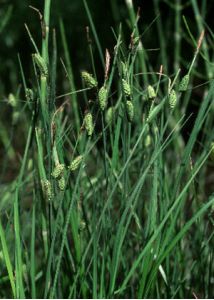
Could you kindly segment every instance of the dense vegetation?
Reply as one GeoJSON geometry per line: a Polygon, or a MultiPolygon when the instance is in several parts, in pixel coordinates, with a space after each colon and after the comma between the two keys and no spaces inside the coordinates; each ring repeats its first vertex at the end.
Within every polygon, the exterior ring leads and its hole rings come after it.
{"type": "Polygon", "coordinates": [[[213,1],[154,0],[144,6],[143,1],[94,1],[90,0],[62,1],[14,1],[5,0],[0,10],[1,61],[0,104],[0,258],[0,298],[175,298],[212,297],[214,289],[213,230],[214,220],[213,216],[214,204],[213,184],[214,174],[214,141],[213,120],[214,78],[212,16],[213,1]]]}

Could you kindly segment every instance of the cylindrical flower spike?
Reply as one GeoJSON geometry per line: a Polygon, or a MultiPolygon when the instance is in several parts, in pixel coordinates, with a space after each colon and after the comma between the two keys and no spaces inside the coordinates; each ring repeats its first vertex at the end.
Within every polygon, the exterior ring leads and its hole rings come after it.
{"type": "Polygon", "coordinates": [[[86,224],[82,219],[79,224],[79,230],[82,231],[86,228],[86,224]]]}
{"type": "Polygon", "coordinates": [[[134,115],[134,107],[132,102],[130,101],[126,101],[126,107],[127,115],[129,122],[132,122],[134,115]]]}
{"type": "Polygon", "coordinates": [[[84,118],[84,125],[87,132],[88,136],[91,136],[93,133],[94,128],[93,123],[93,118],[91,113],[90,112],[86,113],[86,114],[84,118]]]}
{"type": "Polygon", "coordinates": [[[183,92],[187,90],[189,82],[190,77],[189,74],[186,74],[182,79],[179,85],[179,92],[183,92]]]}
{"type": "Polygon", "coordinates": [[[98,93],[98,97],[100,109],[103,111],[104,111],[105,107],[106,109],[107,101],[107,90],[105,86],[101,87],[98,93]]]}
{"type": "Polygon", "coordinates": [[[54,169],[51,175],[56,179],[60,177],[63,173],[65,168],[64,164],[57,164],[54,169]]]}
{"type": "Polygon", "coordinates": [[[82,78],[85,83],[85,85],[89,88],[93,88],[97,87],[98,84],[96,80],[92,75],[85,71],[84,71],[81,73],[82,77],[82,78]]]}
{"type": "Polygon", "coordinates": [[[122,84],[124,93],[126,97],[130,98],[131,96],[131,88],[129,84],[126,80],[122,79],[122,84]]]}
{"type": "Polygon", "coordinates": [[[33,101],[34,97],[34,94],[32,89],[28,88],[26,88],[25,93],[25,95],[28,101],[33,101]]]}
{"type": "Polygon", "coordinates": [[[151,145],[152,141],[150,133],[149,135],[148,133],[145,139],[145,147],[147,148],[151,145]]]}
{"type": "Polygon", "coordinates": [[[8,97],[8,102],[14,109],[17,105],[17,100],[15,96],[13,95],[15,94],[10,93],[8,97]]]}
{"type": "Polygon", "coordinates": [[[148,98],[150,99],[154,99],[156,97],[156,93],[154,89],[150,84],[147,88],[148,98]]]}
{"type": "Polygon", "coordinates": [[[174,89],[172,89],[169,95],[169,104],[171,109],[173,109],[175,106],[177,102],[177,97],[176,93],[174,89]]]}
{"type": "Polygon", "coordinates": [[[122,70],[122,74],[123,78],[126,78],[128,73],[128,71],[127,64],[126,64],[123,62],[121,62],[122,70]]]}
{"type": "Polygon", "coordinates": [[[114,107],[109,107],[106,113],[106,118],[105,116],[106,123],[111,123],[113,119],[114,115],[114,107]]]}
{"type": "Polygon", "coordinates": [[[42,179],[41,182],[41,183],[43,194],[46,200],[50,201],[52,197],[52,189],[50,181],[46,179],[42,179]]]}
{"type": "Polygon", "coordinates": [[[73,160],[68,168],[71,170],[69,171],[75,171],[80,165],[83,159],[83,157],[84,156],[80,155],[78,156],[73,160]]]}
{"type": "Polygon", "coordinates": [[[61,177],[58,181],[58,186],[61,191],[64,191],[65,189],[65,185],[66,185],[64,177],[61,177]]]}

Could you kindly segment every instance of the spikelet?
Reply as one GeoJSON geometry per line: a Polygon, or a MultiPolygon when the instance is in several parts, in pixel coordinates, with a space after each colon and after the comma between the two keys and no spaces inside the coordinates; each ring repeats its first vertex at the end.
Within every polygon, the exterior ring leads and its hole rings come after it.
{"type": "Polygon", "coordinates": [[[71,170],[69,171],[75,171],[80,165],[83,159],[83,157],[84,156],[80,155],[78,156],[73,160],[68,168],[71,170]]]}
{"type": "Polygon", "coordinates": [[[93,125],[93,118],[91,113],[90,112],[86,113],[86,114],[84,118],[84,125],[87,132],[88,136],[91,136],[93,133],[94,128],[93,125]]]}
{"type": "Polygon", "coordinates": [[[106,113],[105,119],[106,121],[106,123],[111,123],[113,119],[114,115],[114,107],[109,107],[106,113]]]}
{"type": "Polygon", "coordinates": [[[101,110],[104,111],[105,107],[106,109],[107,101],[107,90],[105,86],[102,86],[99,91],[98,93],[98,97],[99,105],[101,110]]]}
{"type": "Polygon", "coordinates": [[[66,185],[64,177],[61,177],[58,181],[58,186],[61,191],[64,191],[65,189],[65,185],[66,185]]]}
{"type": "Polygon", "coordinates": [[[128,71],[127,64],[126,64],[123,62],[121,62],[122,70],[122,74],[123,78],[127,78],[126,77],[128,73],[128,71]]]}
{"type": "Polygon", "coordinates": [[[92,75],[85,71],[84,71],[81,73],[82,77],[82,78],[85,84],[88,88],[93,88],[97,87],[98,84],[96,80],[92,75]]]}
{"type": "Polygon", "coordinates": [[[174,89],[172,89],[169,95],[169,104],[171,109],[173,109],[175,106],[177,102],[177,97],[176,93],[174,89]]]}
{"type": "Polygon", "coordinates": [[[51,174],[55,179],[59,178],[63,173],[65,168],[64,164],[62,164],[58,163],[55,167],[52,173],[51,174]]]}
{"type": "Polygon", "coordinates": [[[157,125],[155,124],[153,127],[153,133],[156,135],[160,134],[159,133],[159,129],[157,125]]]}
{"type": "Polygon", "coordinates": [[[35,62],[41,74],[41,76],[48,77],[48,70],[47,65],[44,59],[37,53],[33,55],[34,59],[35,62]]]}
{"type": "Polygon", "coordinates": [[[15,96],[13,95],[15,94],[10,93],[8,97],[8,102],[14,109],[17,105],[17,100],[15,96]]]}
{"type": "Polygon", "coordinates": [[[154,89],[150,84],[147,88],[147,92],[149,100],[150,99],[154,99],[156,97],[156,93],[154,89]]]}
{"type": "Polygon", "coordinates": [[[129,122],[132,122],[134,115],[134,107],[132,102],[130,101],[126,101],[126,107],[127,115],[129,122]]]}
{"type": "Polygon", "coordinates": [[[32,89],[28,88],[26,88],[25,92],[25,96],[28,101],[33,101],[34,97],[34,94],[32,89]]]}
{"type": "Polygon", "coordinates": [[[41,182],[41,183],[43,194],[46,200],[50,201],[52,197],[52,190],[50,181],[46,179],[42,179],[41,182]]]}
{"type": "Polygon", "coordinates": [[[130,98],[131,96],[131,88],[129,84],[126,80],[122,79],[122,84],[124,93],[126,97],[130,98]]]}
{"type": "Polygon", "coordinates": [[[28,161],[27,165],[27,169],[28,171],[32,171],[33,169],[33,161],[31,157],[28,161]]]}
{"type": "Polygon", "coordinates": [[[148,133],[145,139],[145,146],[146,148],[150,146],[152,141],[150,133],[149,135],[148,133]]]}
{"type": "Polygon", "coordinates": [[[79,226],[79,230],[82,231],[86,228],[86,223],[82,220],[80,220],[79,226]]]}
{"type": "Polygon", "coordinates": [[[186,74],[182,79],[179,85],[179,92],[183,92],[187,90],[189,82],[190,76],[189,78],[189,74],[186,74]]]}

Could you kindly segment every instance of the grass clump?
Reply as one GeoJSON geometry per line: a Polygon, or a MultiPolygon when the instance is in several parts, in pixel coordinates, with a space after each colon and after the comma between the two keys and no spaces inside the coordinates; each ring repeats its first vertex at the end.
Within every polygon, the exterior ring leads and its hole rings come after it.
{"type": "MultiPolygon", "coordinates": [[[[181,2],[176,0],[176,7],[166,2],[175,12],[175,34],[175,52],[169,57],[166,49],[167,41],[161,18],[155,19],[149,28],[141,32],[140,11],[136,12],[131,0],[126,3],[128,29],[121,23],[113,32],[114,45],[111,50],[102,51],[102,41],[91,13],[88,1],[82,1],[91,27],[87,29],[87,48],[84,56],[88,58],[86,69],[92,72],[73,72],[73,63],[62,19],[60,23],[60,32],[51,29],[51,0],[46,0],[41,20],[45,23],[40,47],[28,28],[28,33],[33,49],[30,80],[26,74],[20,54],[19,64],[22,83],[16,93],[11,91],[6,102],[1,100],[2,112],[9,110],[12,118],[16,112],[19,116],[6,127],[8,120],[0,121],[0,138],[3,148],[2,154],[4,158],[1,169],[0,268],[0,297],[17,298],[190,298],[195,295],[207,298],[212,297],[214,272],[213,255],[213,221],[214,198],[212,185],[213,173],[213,106],[214,84],[210,79],[213,71],[210,55],[203,43],[208,43],[201,26],[206,23],[197,21],[200,31],[198,43],[185,19],[185,35],[180,37],[181,2]],[[158,26],[158,36],[160,43],[156,62],[150,59],[151,49],[142,42],[147,30],[153,30],[155,22],[158,26]],[[188,64],[181,43],[182,38],[194,47],[193,60],[188,64]],[[197,87],[199,80],[203,81],[198,98],[197,87]],[[63,57],[57,53],[62,40],[63,57]],[[22,139],[16,140],[15,132],[21,133],[22,139]],[[185,75],[179,82],[181,68],[185,75]],[[203,72],[198,68],[205,65],[203,72]],[[171,64],[170,58],[176,60],[171,64]]],[[[196,13],[198,9],[196,1],[190,1],[189,5],[196,13]]],[[[117,3],[111,0],[114,16],[117,16],[117,3]]],[[[154,1],[156,13],[159,8],[160,1],[154,1]]]]}

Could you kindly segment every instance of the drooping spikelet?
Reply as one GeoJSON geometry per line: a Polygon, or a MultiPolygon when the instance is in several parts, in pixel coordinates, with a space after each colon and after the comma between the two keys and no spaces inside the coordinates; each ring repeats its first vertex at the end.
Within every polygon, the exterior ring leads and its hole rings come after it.
{"type": "Polygon", "coordinates": [[[150,84],[147,88],[148,98],[150,99],[154,99],[156,97],[156,93],[154,89],[150,84]]]}
{"type": "Polygon", "coordinates": [[[32,89],[28,88],[26,88],[25,93],[26,99],[29,101],[33,101],[34,97],[34,94],[32,89]]]}
{"type": "Polygon", "coordinates": [[[149,135],[148,133],[145,139],[145,147],[148,148],[151,144],[152,141],[150,133],[149,135]]]}
{"type": "Polygon", "coordinates": [[[86,224],[84,220],[80,220],[79,225],[79,230],[82,231],[86,228],[86,224]]]}
{"type": "Polygon", "coordinates": [[[8,102],[14,109],[17,105],[17,100],[14,94],[10,93],[8,97],[8,102]]]}
{"type": "Polygon", "coordinates": [[[42,56],[39,56],[41,55],[37,53],[33,55],[34,59],[35,62],[41,74],[41,76],[47,77],[48,75],[48,70],[47,65],[45,61],[42,56]]]}
{"type": "Polygon", "coordinates": [[[169,95],[169,104],[171,109],[173,109],[175,106],[177,101],[177,97],[176,93],[174,89],[172,89],[169,95]]]}
{"type": "Polygon", "coordinates": [[[74,171],[78,168],[81,163],[83,159],[83,157],[84,156],[80,155],[78,156],[73,160],[68,168],[71,170],[69,171],[74,171]]]}
{"type": "Polygon", "coordinates": [[[126,64],[123,62],[121,62],[122,70],[122,74],[123,78],[126,78],[128,73],[128,71],[127,64],[126,64]]]}
{"type": "Polygon", "coordinates": [[[98,97],[99,105],[101,110],[104,111],[105,107],[106,109],[107,101],[107,90],[105,86],[102,86],[99,91],[98,93],[98,97]]]}
{"type": "Polygon", "coordinates": [[[129,122],[132,122],[134,115],[134,107],[132,102],[128,100],[127,102],[126,100],[126,107],[127,115],[129,122]]]}
{"type": "Polygon", "coordinates": [[[50,201],[52,197],[52,189],[50,181],[46,179],[42,179],[41,182],[41,183],[43,194],[46,200],[50,201]]]}
{"type": "Polygon", "coordinates": [[[130,98],[131,96],[131,88],[128,82],[124,79],[122,79],[122,84],[124,93],[126,97],[130,98]]]}
{"type": "Polygon", "coordinates": [[[51,175],[56,179],[60,177],[63,173],[65,168],[64,164],[62,164],[58,163],[55,167],[51,175]]]}
{"type": "Polygon", "coordinates": [[[187,90],[189,82],[190,76],[189,78],[189,74],[186,74],[181,80],[181,81],[179,85],[179,92],[182,92],[187,90]]]}
{"type": "Polygon", "coordinates": [[[58,186],[61,191],[64,191],[65,189],[65,185],[66,185],[64,177],[61,177],[58,181],[58,186]]]}
{"type": "Polygon", "coordinates": [[[93,118],[91,113],[90,112],[86,113],[86,114],[84,118],[84,125],[87,132],[88,136],[91,136],[93,133],[94,128],[93,123],[93,118]]]}
{"type": "Polygon", "coordinates": [[[97,87],[98,84],[96,80],[92,75],[85,71],[83,71],[82,74],[81,72],[82,78],[86,86],[86,87],[90,88],[94,88],[97,87]]]}
{"type": "Polygon", "coordinates": [[[111,123],[113,119],[114,115],[114,107],[109,107],[106,113],[105,119],[106,121],[106,123],[111,123]]]}

